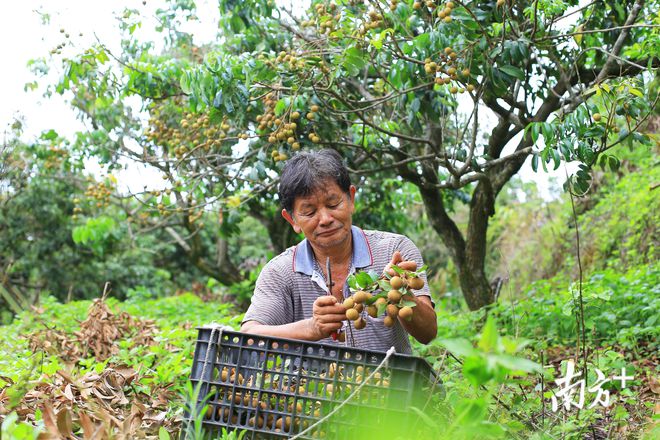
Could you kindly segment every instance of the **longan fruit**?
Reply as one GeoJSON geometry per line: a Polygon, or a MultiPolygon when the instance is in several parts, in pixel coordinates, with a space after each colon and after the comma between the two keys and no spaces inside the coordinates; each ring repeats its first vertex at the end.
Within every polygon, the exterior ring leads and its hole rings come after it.
{"type": "Polygon", "coordinates": [[[393,326],[395,322],[393,318],[389,316],[385,316],[384,320],[383,318],[383,323],[385,326],[386,327],[391,327],[393,326]]]}
{"type": "Polygon", "coordinates": [[[346,311],[346,318],[353,321],[359,318],[359,312],[355,308],[351,308],[346,311]]]}
{"type": "Polygon", "coordinates": [[[355,304],[354,299],[351,297],[344,299],[343,305],[347,310],[353,308],[355,304]]]}
{"type": "Polygon", "coordinates": [[[387,315],[393,318],[397,317],[399,313],[399,311],[398,307],[392,304],[390,304],[386,307],[386,311],[387,315]]]}
{"type": "Polygon", "coordinates": [[[398,303],[400,300],[402,296],[401,292],[395,289],[388,291],[387,298],[390,303],[398,303]]]}
{"type": "Polygon", "coordinates": [[[408,286],[413,289],[415,290],[419,290],[423,288],[424,286],[424,280],[418,277],[412,277],[408,282],[408,286]]]}
{"type": "Polygon", "coordinates": [[[404,286],[404,281],[401,277],[397,276],[393,276],[390,280],[390,285],[391,285],[393,289],[399,289],[404,286]]]}
{"type": "Polygon", "coordinates": [[[353,295],[353,299],[356,303],[360,304],[365,302],[370,296],[367,292],[362,291],[358,291],[353,295]]]}
{"type": "Polygon", "coordinates": [[[370,317],[375,318],[377,317],[377,307],[374,305],[370,305],[366,307],[367,313],[370,317]]]}
{"type": "Polygon", "coordinates": [[[410,321],[412,318],[413,313],[413,309],[412,308],[408,306],[403,306],[399,311],[399,316],[403,319],[410,321]]]}
{"type": "Polygon", "coordinates": [[[364,329],[366,326],[366,321],[361,317],[356,320],[355,319],[354,325],[357,330],[364,329]]]}

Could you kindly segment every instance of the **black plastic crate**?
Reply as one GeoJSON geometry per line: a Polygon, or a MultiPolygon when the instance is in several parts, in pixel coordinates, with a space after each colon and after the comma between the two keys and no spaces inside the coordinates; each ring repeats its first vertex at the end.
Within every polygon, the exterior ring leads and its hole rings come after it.
{"type": "MultiPolygon", "coordinates": [[[[427,405],[430,393],[437,385],[435,376],[429,364],[422,358],[392,353],[386,365],[377,371],[387,353],[343,346],[264,336],[205,327],[199,329],[191,376],[192,386],[200,386],[197,408],[207,407],[203,416],[203,425],[206,431],[219,431],[223,428],[247,431],[246,439],[290,437],[300,433],[327,415],[359,388],[358,392],[329,418],[300,437],[305,439],[370,437],[391,438],[391,422],[395,422],[397,431],[409,432],[419,416],[410,407],[421,409],[427,405]]],[[[186,421],[194,419],[196,415],[186,414],[186,421]]]]}

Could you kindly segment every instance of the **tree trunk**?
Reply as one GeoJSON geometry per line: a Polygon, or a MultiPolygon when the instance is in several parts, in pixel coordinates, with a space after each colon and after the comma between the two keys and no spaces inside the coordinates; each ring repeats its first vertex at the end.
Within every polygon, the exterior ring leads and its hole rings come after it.
{"type": "Polygon", "coordinates": [[[457,269],[461,289],[467,304],[470,310],[476,310],[494,302],[494,295],[484,269],[485,264],[486,244],[485,235],[488,225],[488,214],[483,209],[482,203],[471,202],[469,227],[466,242],[455,223],[448,215],[445,209],[441,191],[436,188],[420,187],[420,193],[424,202],[426,212],[432,227],[440,237],[443,243],[447,248],[457,269]]]}

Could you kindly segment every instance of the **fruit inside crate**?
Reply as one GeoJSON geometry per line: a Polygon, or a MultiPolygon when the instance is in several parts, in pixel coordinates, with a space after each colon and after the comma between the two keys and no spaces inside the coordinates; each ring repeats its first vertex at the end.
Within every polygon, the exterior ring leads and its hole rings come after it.
{"type": "MultiPolygon", "coordinates": [[[[203,327],[199,329],[191,377],[192,385],[200,387],[198,408],[204,407],[203,424],[208,431],[219,431],[224,428],[248,431],[245,439],[288,437],[302,432],[329,414],[352,394],[359,389],[341,408],[321,424],[307,431],[301,438],[339,438],[354,437],[368,422],[370,435],[387,428],[389,421],[396,420],[399,428],[410,429],[418,418],[409,408],[423,409],[437,380],[428,363],[422,359],[405,355],[393,354],[386,365],[379,369],[386,353],[336,345],[277,338],[203,327]]],[[[195,418],[193,414],[187,416],[188,421],[195,418]]]]}

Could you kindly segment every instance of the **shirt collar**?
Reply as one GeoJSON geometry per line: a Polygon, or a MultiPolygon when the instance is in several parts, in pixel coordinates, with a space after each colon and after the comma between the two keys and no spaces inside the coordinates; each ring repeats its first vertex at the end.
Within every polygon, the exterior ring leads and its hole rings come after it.
{"type": "MultiPolygon", "coordinates": [[[[353,250],[353,264],[355,268],[361,268],[373,265],[373,257],[369,243],[363,230],[355,226],[351,227],[353,250]]],[[[306,238],[294,248],[293,271],[303,273],[310,276],[313,274],[314,266],[314,255],[310,244],[306,238]]]]}

